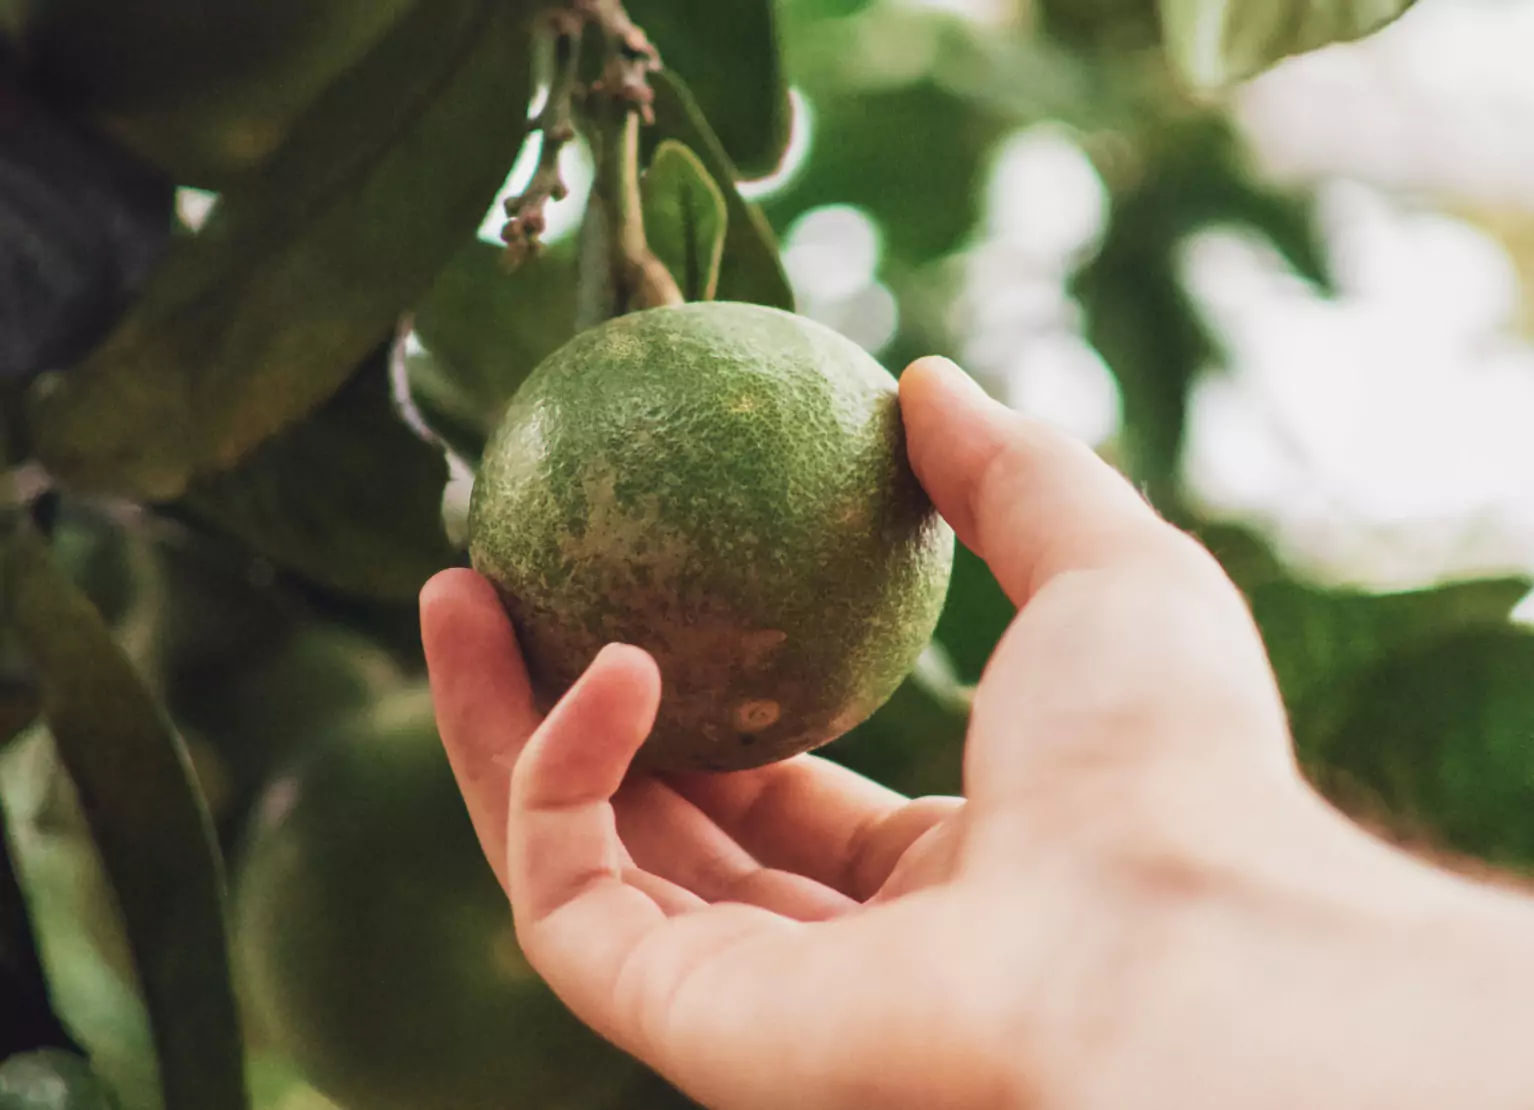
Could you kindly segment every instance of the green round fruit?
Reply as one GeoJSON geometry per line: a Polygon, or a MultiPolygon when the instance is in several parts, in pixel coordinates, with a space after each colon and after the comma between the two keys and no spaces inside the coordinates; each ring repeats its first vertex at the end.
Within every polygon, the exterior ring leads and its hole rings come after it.
{"type": "Polygon", "coordinates": [[[485,864],[434,727],[429,693],[408,688],[385,699],[372,712],[275,780],[260,802],[237,878],[234,935],[240,985],[254,1034],[289,1056],[313,1086],[347,1110],[586,1110],[611,1107],[638,1065],[579,1024],[520,955],[506,898],[485,864]]]}
{"type": "Polygon", "coordinates": [[[953,534],[937,515],[907,463],[895,379],[857,345],[820,324],[774,309],[735,303],[697,303],[629,314],[582,333],[541,363],[516,394],[486,449],[471,503],[469,533],[472,564],[497,585],[518,632],[539,699],[552,704],[609,641],[637,644],[656,656],[664,682],[659,718],[638,760],[652,769],[741,769],[783,759],[830,741],[864,720],[892,694],[929,640],[943,604],[953,557],[953,534]]]}
{"type": "Polygon", "coordinates": [[[59,1049],[44,1049],[8,1057],[0,1066],[0,1110],[113,1110],[114,1104],[106,1089],[91,1069],[89,1062],[79,1055],[59,1049]]]}

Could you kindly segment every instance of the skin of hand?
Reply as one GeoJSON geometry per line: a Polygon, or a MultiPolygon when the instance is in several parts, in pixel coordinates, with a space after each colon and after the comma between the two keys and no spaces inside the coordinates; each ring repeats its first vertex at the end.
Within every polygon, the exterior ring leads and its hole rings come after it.
{"type": "Polygon", "coordinates": [[[1522,897],[1440,872],[1369,837],[1322,802],[1301,778],[1266,655],[1243,599],[1208,552],[1157,516],[1127,482],[1080,443],[998,404],[946,360],[924,359],[909,368],[899,386],[911,462],[934,504],[1020,607],[977,688],[964,758],[964,798],[907,799],[813,755],[742,773],[656,777],[625,774],[655,715],[662,683],[652,658],[634,646],[610,645],[545,720],[536,711],[513,631],[491,585],[467,569],[441,573],[422,592],[423,635],[442,737],[488,860],[508,894],[525,954],[574,1013],[715,1110],[1154,1108],[1180,1109],[1534,1107],[1534,1071],[1522,1066],[1534,1003],[1534,914],[1522,897]]]}

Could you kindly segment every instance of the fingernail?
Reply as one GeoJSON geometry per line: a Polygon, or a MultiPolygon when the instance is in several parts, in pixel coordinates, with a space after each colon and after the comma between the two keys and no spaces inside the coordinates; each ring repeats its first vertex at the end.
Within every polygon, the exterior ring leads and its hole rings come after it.
{"type": "Polygon", "coordinates": [[[589,670],[594,669],[599,662],[603,663],[634,649],[629,645],[620,641],[614,641],[605,644],[594,658],[589,670]]]}
{"type": "Polygon", "coordinates": [[[968,401],[973,402],[990,399],[989,395],[977,381],[952,360],[942,356],[930,356],[921,361],[930,367],[929,373],[935,373],[942,381],[945,388],[968,401]]]}

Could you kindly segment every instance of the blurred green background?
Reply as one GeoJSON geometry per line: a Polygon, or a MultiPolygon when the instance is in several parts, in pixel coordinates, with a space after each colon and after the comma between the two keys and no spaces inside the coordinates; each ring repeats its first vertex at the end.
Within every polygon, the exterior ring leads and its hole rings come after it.
{"type": "MultiPolygon", "coordinates": [[[[174,1110],[233,1084],[260,1110],[671,1107],[686,1100],[573,1026],[524,966],[435,744],[412,599],[431,571],[459,561],[476,451],[521,377],[575,328],[578,230],[594,171],[582,142],[560,156],[571,195],[551,207],[547,251],[510,276],[496,264],[500,205],[531,177],[541,139],[522,140],[523,105],[547,75],[510,3],[0,0],[0,512],[16,539],[0,569],[0,795],[9,847],[0,870],[0,1057],[45,1047],[86,1057],[112,1095],[79,1088],[75,1105],[174,1110]],[[231,893],[198,928],[178,915],[176,874],[216,893],[223,868],[231,893]],[[233,990],[205,981],[224,956],[218,914],[227,916],[233,990]],[[217,853],[197,841],[198,806],[210,816],[217,853]]],[[[720,295],[793,304],[862,344],[897,373],[913,356],[946,353],[1017,408],[1064,425],[1122,468],[1172,520],[1202,536],[1251,600],[1286,698],[1306,772],[1335,801],[1391,838],[1465,865],[1534,870],[1534,84],[1527,75],[1534,7],[1490,0],[1425,0],[1379,34],[1294,58],[1222,93],[1194,92],[1170,66],[1152,0],[715,0],[632,0],[629,9],[697,100],[662,86],[654,135],[688,142],[724,188],[729,217],[720,295]]],[[[935,643],[890,704],[824,753],[907,792],[957,792],[968,693],[1014,611],[979,560],[962,550],[935,643]]]]}

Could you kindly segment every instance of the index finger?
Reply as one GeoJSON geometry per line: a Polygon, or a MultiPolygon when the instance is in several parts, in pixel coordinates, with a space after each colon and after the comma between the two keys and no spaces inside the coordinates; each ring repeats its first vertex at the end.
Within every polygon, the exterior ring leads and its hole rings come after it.
{"type": "Polygon", "coordinates": [[[501,883],[506,888],[506,793],[512,765],[541,721],[516,639],[493,585],[472,570],[456,569],[440,572],[423,587],[420,601],[422,634],[438,728],[483,851],[501,883]]]}

